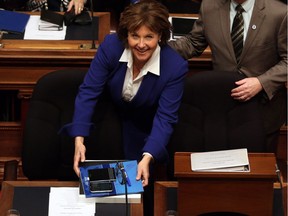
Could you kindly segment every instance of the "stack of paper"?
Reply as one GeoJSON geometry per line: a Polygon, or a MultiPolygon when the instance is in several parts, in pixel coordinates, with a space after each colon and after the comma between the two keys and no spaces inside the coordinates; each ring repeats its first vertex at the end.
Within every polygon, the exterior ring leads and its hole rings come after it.
{"type": "MultiPolygon", "coordinates": [[[[68,215],[87,216],[95,216],[95,206],[98,203],[125,203],[125,196],[121,195],[117,196],[101,197],[96,197],[87,199],[84,195],[79,195],[79,187],[51,187],[49,197],[49,208],[48,212],[49,212],[48,216],[68,215]]],[[[141,194],[128,194],[128,203],[141,203],[141,194]]]]}
{"type": "Polygon", "coordinates": [[[76,187],[51,187],[49,197],[49,212],[48,216],[68,215],[87,216],[94,216],[95,210],[95,201],[93,200],[80,198],[78,194],[78,188],[76,187]]]}
{"type": "Polygon", "coordinates": [[[41,31],[58,31],[63,30],[63,26],[59,26],[59,25],[44,21],[40,19],[38,29],[41,31]]]}
{"type": "Polygon", "coordinates": [[[40,20],[40,16],[38,15],[31,15],[31,16],[27,24],[26,30],[24,35],[24,39],[27,40],[63,40],[65,39],[66,31],[66,26],[63,26],[63,30],[61,31],[41,31],[38,29],[40,20]]]}
{"type": "Polygon", "coordinates": [[[247,149],[243,148],[245,149],[238,149],[218,151],[214,151],[197,153],[191,153],[191,165],[192,171],[200,171],[227,172],[249,172],[250,170],[249,161],[248,156],[247,149]]]}

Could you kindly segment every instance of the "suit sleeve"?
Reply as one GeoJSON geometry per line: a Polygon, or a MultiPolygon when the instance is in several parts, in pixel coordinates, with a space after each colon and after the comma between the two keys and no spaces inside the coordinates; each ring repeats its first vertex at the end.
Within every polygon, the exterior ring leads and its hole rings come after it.
{"type": "Polygon", "coordinates": [[[165,161],[168,157],[168,155],[166,147],[169,141],[171,135],[173,131],[174,124],[176,124],[178,120],[178,111],[180,104],[183,92],[184,78],[188,69],[188,63],[185,61],[180,61],[182,62],[174,66],[178,69],[173,72],[174,76],[170,78],[170,79],[165,86],[161,94],[158,105],[158,108],[155,115],[151,132],[143,149],[143,152],[149,152],[153,156],[154,160],[159,161],[165,161]]]}
{"type": "Polygon", "coordinates": [[[175,50],[185,59],[189,59],[196,56],[200,56],[208,46],[204,33],[204,25],[202,19],[203,14],[204,16],[203,9],[203,4],[205,3],[202,3],[199,13],[199,18],[195,21],[193,26],[191,26],[191,30],[187,35],[183,36],[176,40],[170,40],[168,44],[175,50]]]}
{"type": "Polygon", "coordinates": [[[279,58],[279,62],[275,65],[267,70],[266,72],[259,76],[258,77],[259,80],[261,84],[269,99],[271,100],[276,93],[277,93],[279,89],[283,87],[284,83],[287,82],[287,70],[288,66],[287,61],[287,13],[284,17],[279,29],[279,30],[276,35],[277,35],[277,48],[279,58]]]}

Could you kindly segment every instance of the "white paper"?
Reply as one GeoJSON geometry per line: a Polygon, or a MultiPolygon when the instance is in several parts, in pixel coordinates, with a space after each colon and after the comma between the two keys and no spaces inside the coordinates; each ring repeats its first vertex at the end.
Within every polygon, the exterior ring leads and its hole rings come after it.
{"type": "Polygon", "coordinates": [[[249,164],[248,154],[246,148],[242,148],[244,149],[238,149],[218,151],[214,151],[197,153],[191,153],[191,167],[192,171],[210,171],[233,172],[245,172],[250,171],[249,164]]]}
{"type": "Polygon", "coordinates": [[[43,30],[50,31],[56,31],[63,30],[63,26],[61,27],[56,24],[51,23],[46,21],[44,21],[40,19],[38,26],[38,29],[41,31],[45,31],[43,30]]]}
{"type": "Polygon", "coordinates": [[[94,216],[95,211],[96,209],[95,202],[94,200],[86,199],[79,197],[79,188],[77,187],[51,187],[50,189],[49,200],[49,212],[48,216],[68,216],[66,215],[73,216],[94,216]]]}
{"type": "Polygon", "coordinates": [[[40,17],[39,15],[31,15],[29,20],[26,26],[25,30],[24,39],[29,40],[65,40],[67,26],[63,25],[63,30],[57,31],[40,31],[38,27],[39,27],[40,17]]]}

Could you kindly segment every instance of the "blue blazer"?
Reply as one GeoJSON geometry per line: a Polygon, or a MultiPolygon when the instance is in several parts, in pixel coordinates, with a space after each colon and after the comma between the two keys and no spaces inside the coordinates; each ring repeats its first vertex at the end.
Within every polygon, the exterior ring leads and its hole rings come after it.
{"type": "Polygon", "coordinates": [[[80,85],[79,92],[75,101],[75,109],[73,122],[65,126],[64,130],[73,137],[78,136],[88,136],[92,125],[91,118],[97,101],[105,86],[107,86],[114,102],[118,109],[122,120],[124,151],[126,159],[139,160],[142,156],[143,152],[148,152],[153,156],[155,161],[165,161],[168,157],[166,146],[173,131],[173,126],[178,120],[177,112],[181,101],[183,90],[184,78],[188,69],[188,63],[168,45],[161,47],[160,58],[160,76],[149,73],[145,76],[137,93],[131,102],[125,102],[122,98],[122,90],[128,63],[118,62],[124,50],[123,42],[119,40],[116,34],[106,35],[104,41],[100,45],[87,73],[82,84],[80,85]]]}

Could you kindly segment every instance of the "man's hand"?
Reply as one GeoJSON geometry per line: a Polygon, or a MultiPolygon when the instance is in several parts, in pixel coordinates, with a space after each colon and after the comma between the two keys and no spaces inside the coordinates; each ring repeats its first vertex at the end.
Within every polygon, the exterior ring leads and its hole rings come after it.
{"type": "Polygon", "coordinates": [[[244,102],[249,100],[257,94],[263,89],[261,84],[258,79],[259,78],[253,77],[249,78],[247,78],[237,81],[235,84],[239,86],[233,89],[232,88],[231,95],[234,99],[239,100],[244,102]]]}

